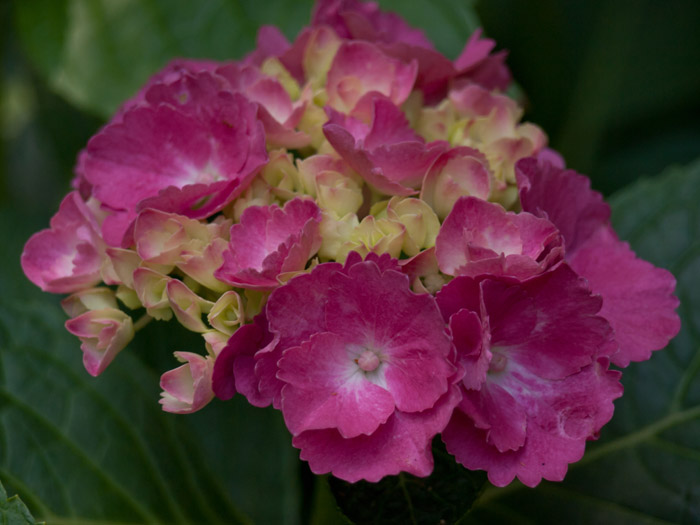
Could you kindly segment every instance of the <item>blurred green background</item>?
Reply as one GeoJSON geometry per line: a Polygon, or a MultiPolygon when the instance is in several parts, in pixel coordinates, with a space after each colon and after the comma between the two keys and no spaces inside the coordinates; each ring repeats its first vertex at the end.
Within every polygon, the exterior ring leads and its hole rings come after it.
{"type": "MultiPolygon", "coordinates": [[[[0,269],[1,342],[16,350],[0,361],[3,388],[0,397],[0,480],[21,493],[34,512],[55,517],[50,523],[80,523],[79,518],[143,521],[152,513],[149,501],[169,500],[171,514],[157,517],[167,523],[236,522],[245,514],[258,522],[323,523],[325,488],[315,483],[298,463],[277,413],[250,410],[242,404],[215,404],[206,414],[188,419],[160,415],[157,404],[157,373],[175,365],[170,359],[147,354],[148,346],[183,345],[166,330],[152,327],[140,344],[141,358],[124,357],[125,363],[96,382],[82,375],[77,342],[59,332],[63,320],[55,300],[31,287],[18,269],[21,247],[31,233],[45,227],[67,190],[76,155],[117,106],[172,57],[239,58],[253,48],[258,25],[277,24],[291,39],[309,18],[311,0],[3,0],[0,4],[0,134],[0,235],[4,255],[0,269]],[[75,402],[89,413],[101,413],[94,396],[119,397],[120,383],[134,380],[143,377],[142,402],[153,404],[155,412],[133,408],[133,399],[118,399],[107,409],[119,430],[107,429],[143,446],[151,468],[162,471],[161,480],[142,489],[146,502],[127,511],[118,496],[129,488],[124,479],[138,475],[140,462],[116,475],[117,486],[98,476],[112,494],[108,503],[81,504],[82,487],[89,474],[75,476],[75,484],[59,481],[74,475],[48,460],[28,459],[22,455],[49,455],[87,447],[98,468],[107,450],[80,429],[93,423],[87,418],[79,421],[60,404],[28,417],[33,405],[61,391],[93,400],[75,402]],[[155,453],[157,438],[134,436],[125,423],[132,416],[144,423],[160,418],[151,433],[165,432],[173,441],[163,446],[172,455],[187,455],[189,449],[176,443],[199,443],[205,450],[200,457],[182,458],[173,472],[168,471],[168,456],[155,453]],[[198,479],[202,478],[198,503],[182,504],[192,493],[177,476],[198,479]],[[216,433],[230,433],[234,460],[224,461],[216,433]],[[41,365],[50,353],[71,363],[41,365]],[[65,494],[52,500],[43,494],[63,485],[65,494]],[[234,506],[210,504],[230,495],[234,506]],[[235,418],[249,422],[244,429],[229,422],[235,418]],[[227,476],[232,464],[242,465],[240,472],[227,476]],[[204,461],[210,474],[198,473],[204,461]],[[48,426],[34,426],[37,416],[48,426]],[[199,513],[215,508],[206,519],[199,513]],[[56,479],[40,488],[48,476],[56,479]]],[[[641,177],[655,175],[671,165],[685,165],[700,156],[700,3],[696,0],[579,1],[453,0],[380,1],[381,6],[402,13],[412,25],[422,27],[448,57],[455,58],[476,26],[510,52],[508,61],[526,104],[526,119],[541,125],[571,167],[590,176],[594,187],[609,196],[641,177]]],[[[119,451],[129,457],[131,445],[119,451]]]]}

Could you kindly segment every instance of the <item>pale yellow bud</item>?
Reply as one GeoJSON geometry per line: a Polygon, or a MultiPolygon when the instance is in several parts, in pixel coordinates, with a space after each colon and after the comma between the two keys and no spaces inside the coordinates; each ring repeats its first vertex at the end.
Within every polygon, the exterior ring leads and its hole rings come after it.
{"type": "Polygon", "coordinates": [[[389,201],[386,210],[387,219],[398,222],[404,225],[406,232],[401,250],[410,257],[416,255],[421,251],[435,245],[435,241],[440,228],[440,222],[436,214],[430,206],[421,199],[411,198],[403,198],[396,196],[389,201]]]}
{"type": "Polygon", "coordinates": [[[118,307],[114,293],[110,288],[104,287],[98,287],[79,291],[67,297],[61,301],[61,306],[68,316],[72,318],[82,314],[88,311],[108,308],[117,309],[118,307]]]}
{"type": "Polygon", "coordinates": [[[362,205],[363,201],[362,189],[358,183],[350,177],[335,171],[323,171],[317,175],[315,180],[318,206],[333,213],[338,217],[343,217],[348,214],[357,212],[362,205]]]}
{"type": "Polygon", "coordinates": [[[221,296],[213,306],[210,311],[207,318],[210,325],[220,331],[230,336],[234,333],[237,327],[245,321],[244,308],[243,302],[239,294],[234,291],[227,291],[221,296]]]}

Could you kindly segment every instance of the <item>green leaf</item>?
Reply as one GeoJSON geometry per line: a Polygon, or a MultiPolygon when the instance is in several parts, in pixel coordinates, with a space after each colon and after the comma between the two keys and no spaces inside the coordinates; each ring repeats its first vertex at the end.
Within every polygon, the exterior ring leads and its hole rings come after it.
{"type": "MultiPolygon", "coordinates": [[[[254,48],[257,28],[263,24],[275,24],[291,39],[309,21],[313,0],[213,0],[202,4],[186,0],[131,0],[116,2],[105,0],[36,0],[31,2],[16,2],[16,25],[25,50],[39,71],[53,89],[77,106],[107,118],[156,71],[175,56],[217,59],[238,59],[254,48]]],[[[387,0],[382,2],[383,8],[399,11],[417,26],[423,27],[441,50],[453,56],[458,53],[477,24],[471,2],[454,2],[450,0],[405,2],[387,0]]]]}
{"type": "Polygon", "coordinates": [[[27,508],[20,498],[16,495],[9,498],[1,482],[0,483],[0,522],[4,525],[36,525],[36,522],[27,508]]]}
{"type": "Polygon", "coordinates": [[[563,483],[543,482],[534,490],[515,483],[503,489],[489,488],[477,503],[469,521],[475,523],[614,523],[618,524],[667,523],[693,524],[700,522],[700,207],[700,160],[687,168],[672,168],[656,178],[640,181],[613,198],[613,222],[621,238],[629,240],[640,257],[671,270],[678,279],[677,292],[681,300],[682,330],[666,349],[654,353],[649,362],[634,363],[623,371],[624,395],[617,402],[614,418],[603,430],[599,441],[591,443],[583,459],[570,467],[563,483]]]}
{"type": "Polygon", "coordinates": [[[385,524],[389,523],[418,525],[423,524],[454,523],[466,513],[476,499],[486,480],[485,473],[468,471],[454,461],[454,457],[448,454],[440,440],[436,439],[433,448],[435,467],[433,473],[429,477],[421,478],[407,474],[402,474],[385,478],[377,483],[360,482],[352,484],[335,478],[328,478],[331,488],[342,511],[354,522],[360,524],[385,524]]]}

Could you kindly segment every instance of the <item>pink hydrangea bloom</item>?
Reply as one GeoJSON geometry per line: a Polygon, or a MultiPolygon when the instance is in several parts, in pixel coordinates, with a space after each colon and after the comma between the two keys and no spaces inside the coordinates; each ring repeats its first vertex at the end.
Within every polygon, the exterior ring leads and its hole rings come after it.
{"type": "Polygon", "coordinates": [[[491,483],[502,487],[517,477],[527,486],[535,486],[541,479],[562,480],[569,464],[582,458],[586,440],[593,437],[612,416],[614,399],[623,394],[618,372],[608,371],[608,355],[614,348],[610,326],[598,313],[601,301],[569,267],[562,263],[554,269],[524,281],[507,278],[477,280],[467,277],[457,277],[437,294],[437,301],[450,327],[461,364],[467,369],[462,384],[463,399],[442,435],[448,449],[466,468],[487,470],[491,483]]]}
{"type": "Polygon", "coordinates": [[[343,159],[371,185],[383,193],[404,196],[417,193],[417,188],[436,157],[447,148],[447,144],[442,142],[433,142],[428,144],[411,129],[402,111],[386,98],[372,95],[372,120],[369,126],[356,119],[330,111],[330,121],[323,127],[325,136],[343,159]]]}
{"type": "Polygon", "coordinates": [[[21,259],[21,265],[26,276],[36,285],[45,291],[56,293],[69,293],[90,287],[100,282],[102,265],[105,259],[105,247],[100,235],[100,228],[94,213],[83,201],[77,191],[68,194],[63,200],[58,211],[50,221],[50,229],[43,230],[35,234],[27,241],[21,259]]]}
{"type": "Polygon", "coordinates": [[[594,292],[602,296],[603,304],[600,314],[608,320],[614,329],[619,351],[611,357],[613,364],[626,368],[630,362],[648,360],[652,351],[664,348],[680,329],[680,320],[675,310],[680,302],[673,294],[676,279],[669,272],[637,257],[627,244],[619,240],[610,225],[610,209],[600,194],[591,189],[589,179],[571,170],[565,170],[548,162],[529,158],[519,161],[516,167],[523,209],[548,219],[561,231],[566,247],[566,259],[574,270],[586,279],[594,292]]]}
{"type": "Polygon", "coordinates": [[[247,208],[242,214],[240,223],[232,225],[229,249],[223,253],[224,263],[215,273],[216,278],[235,286],[257,289],[271,289],[279,286],[278,276],[283,273],[303,270],[307,262],[319,249],[321,242],[319,227],[321,216],[319,208],[312,200],[296,198],[286,203],[282,209],[275,205],[265,207],[255,206],[247,208]]]}
{"type": "Polygon", "coordinates": [[[441,272],[454,276],[460,275],[475,276],[482,274],[507,275],[522,279],[538,274],[552,266],[563,257],[562,239],[556,227],[548,221],[526,212],[519,213],[507,212],[499,205],[473,197],[461,197],[443,223],[436,241],[436,256],[441,272]]]}
{"type": "Polygon", "coordinates": [[[398,271],[396,261],[388,257],[371,255],[364,261],[354,252],[344,266],[337,263],[325,263],[317,266],[311,273],[298,276],[273,292],[266,306],[266,317],[239,329],[217,359],[214,374],[214,391],[222,397],[229,397],[239,390],[257,402],[271,400],[282,410],[288,426],[295,437],[293,442],[316,473],[328,472],[351,481],[362,479],[376,481],[386,475],[405,471],[424,476],[432,470],[431,441],[447,422],[450,414],[460,397],[455,381],[460,376],[451,361],[452,346],[436,303],[430,295],[410,292],[407,277],[398,271]]]}
{"type": "MultiPolygon", "coordinates": [[[[111,212],[102,228],[105,239],[110,245],[131,244],[124,236],[139,210],[150,207],[195,218],[207,217],[221,209],[247,187],[250,180],[267,159],[262,126],[256,117],[256,106],[239,94],[219,90],[219,81],[207,72],[183,78],[178,85],[182,88],[178,106],[163,102],[156,105],[134,107],[125,113],[121,122],[110,124],[90,140],[82,163],[83,175],[92,186],[93,195],[111,212]]],[[[152,87],[162,93],[160,85],[152,87]]]]}

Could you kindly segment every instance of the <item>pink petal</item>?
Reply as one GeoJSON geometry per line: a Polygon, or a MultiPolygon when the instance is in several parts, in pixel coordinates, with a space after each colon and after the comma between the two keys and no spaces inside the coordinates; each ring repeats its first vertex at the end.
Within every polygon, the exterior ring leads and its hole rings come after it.
{"type": "Polygon", "coordinates": [[[432,438],[444,428],[461,397],[458,390],[453,386],[440,399],[432,409],[415,413],[396,412],[370,436],[362,435],[348,439],[342,437],[337,430],[328,429],[306,431],[293,438],[293,445],[301,450],[300,457],[309,462],[310,469],[317,474],[331,473],[335,476],[350,482],[355,482],[363,479],[374,483],[388,475],[395,475],[403,471],[418,476],[428,476],[434,467],[431,449],[432,438]]]}
{"type": "Polygon", "coordinates": [[[216,278],[233,285],[247,288],[270,289],[280,286],[277,277],[281,273],[303,270],[308,260],[316,253],[321,243],[319,228],[321,215],[318,207],[312,200],[296,198],[285,204],[283,210],[275,205],[265,207],[252,205],[243,212],[240,222],[232,226],[229,248],[224,254],[224,263],[215,273],[216,278]]]}
{"type": "Polygon", "coordinates": [[[516,173],[522,206],[523,210],[548,219],[559,229],[565,241],[567,254],[571,254],[597,230],[602,226],[607,225],[610,219],[610,207],[604,202],[601,194],[592,190],[588,178],[571,170],[563,170],[543,160],[539,161],[533,158],[519,160],[516,166],[516,173]]]}
{"type": "Polygon", "coordinates": [[[512,79],[511,73],[505,64],[507,53],[503,51],[490,55],[491,51],[495,46],[495,42],[490,39],[481,39],[482,32],[480,28],[472,34],[459,57],[455,61],[454,65],[458,73],[458,78],[463,82],[473,82],[480,85],[489,90],[497,89],[503,92],[507,89],[512,79]]]}
{"type": "Polygon", "coordinates": [[[287,383],[282,390],[282,409],[288,428],[294,436],[306,430],[337,428],[343,438],[351,438],[363,434],[370,434],[394,412],[395,406],[393,397],[386,389],[372,383],[353,360],[353,355],[348,352],[345,342],[334,334],[325,332],[314,335],[300,346],[287,349],[279,363],[278,378],[287,383]]]}
{"type": "Polygon", "coordinates": [[[568,464],[579,460],[583,454],[587,438],[595,436],[600,429],[612,416],[614,407],[612,401],[622,395],[622,387],[619,382],[620,373],[607,370],[607,360],[603,358],[563,380],[553,381],[525,379],[530,392],[522,394],[520,401],[527,410],[527,436],[523,445],[514,451],[501,452],[488,440],[492,430],[478,428],[470,417],[460,410],[456,410],[442,437],[450,453],[456,456],[457,461],[470,469],[487,470],[490,482],[497,486],[506,486],[516,477],[527,486],[534,487],[543,479],[560,482],[566,473],[568,464]]]}
{"type": "Polygon", "coordinates": [[[21,262],[24,273],[32,282],[43,290],[55,293],[70,293],[93,286],[101,281],[100,269],[105,258],[104,246],[95,217],[82,200],[78,193],[74,191],[68,194],[63,200],[58,211],[51,220],[51,228],[34,234],[27,242],[22,253],[21,262]]]}
{"type": "Polygon", "coordinates": [[[334,109],[348,113],[354,109],[363,96],[371,92],[376,92],[390,99],[395,105],[399,105],[407,99],[413,87],[417,72],[417,63],[405,64],[384,54],[379,48],[369,42],[347,41],[341,45],[336,54],[327,76],[326,90],[328,95],[328,104],[334,109]]]}
{"type": "Polygon", "coordinates": [[[602,227],[583,242],[569,259],[573,269],[586,278],[592,290],[603,297],[603,305],[599,313],[612,324],[620,350],[612,356],[613,364],[624,368],[632,361],[643,361],[649,359],[652,351],[664,348],[680,329],[680,319],[675,310],[679,304],[678,298],[673,295],[676,282],[671,273],[637,257],[626,242],[619,241],[610,227],[602,227]]]}
{"type": "Polygon", "coordinates": [[[555,226],[548,221],[524,212],[517,214],[505,211],[500,205],[472,197],[461,197],[443,223],[436,241],[436,256],[441,270],[448,275],[478,275],[484,273],[495,275],[508,275],[521,279],[529,277],[545,270],[562,258],[561,239],[555,226]]]}

